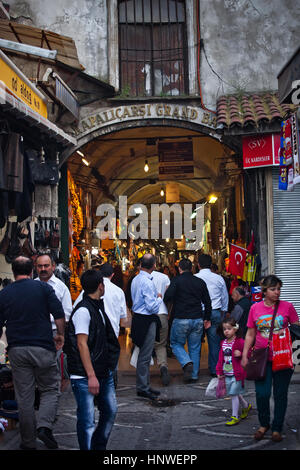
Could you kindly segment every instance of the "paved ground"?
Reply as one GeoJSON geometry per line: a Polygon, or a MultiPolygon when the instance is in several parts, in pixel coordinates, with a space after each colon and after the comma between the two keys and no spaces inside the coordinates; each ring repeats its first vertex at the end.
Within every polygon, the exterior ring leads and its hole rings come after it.
{"type": "MultiPolygon", "coordinates": [[[[136,396],[135,387],[135,377],[133,372],[120,374],[117,392],[118,406],[118,415],[109,442],[108,449],[110,456],[123,455],[119,451],[130,451],[130,455],[134,455],[140,451],[178,451],[227,450],[300,450],[299,432],[300,428],[300,396],[299,392],[300,376],[299,372],[294,374],[289,390],[289,402],[284,431],[285,439],[280,443],[275,444],[270,439],[270,431],[265,439],[259,442],[255,442],[252,436],[258,425],[254,388],[252,382],[247,382],[247,393],[245,397],[252,403],[253,409],[250,413],[249,417],[233,427],[229,427],[224,424],[231,415],[231,400],[226,398],[219,400],[205,397],[205,390],[210,378],[206,371],[202,371],[200,377],[199,382],[195,384],[183,384],[181,374],[175,371],[171,383],[168,387],[160,387],[160,379],[157,373],[152,374],[151,379],[152,386],[161,389],[161,398],[171,401],[171,406],[159,407],[155,406],[150,402],[136,396]]],[[[59,416],[55,425],[54,434],[59,443],[60,450],[78,450],[76,434],[76,406],[70,387],[63,392],[60,402],[59,416]]],[[[5,458],[4,450],[18,450],[20,441],[18,428],[5,432],[0,442],[1,460],[5,458]]],[[[37,441],[38,450],[42,451],[46,449],[43,443],[37,441]]],[[[52,450],[50,454],[57,454],[52,450]]]]}

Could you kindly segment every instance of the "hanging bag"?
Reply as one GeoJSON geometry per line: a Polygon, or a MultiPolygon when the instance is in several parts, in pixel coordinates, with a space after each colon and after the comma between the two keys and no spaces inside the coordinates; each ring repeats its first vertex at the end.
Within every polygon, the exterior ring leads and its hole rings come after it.
{"type": "Polygon", "coordinates": [[[225,397],[227,392],[226,391],[226,386],[225,377],[220,377],[222,378],[218,379],[218,382],[216,390],[216,398],[219,399],[223,398],[225,397]]]}
{"type": "Polygon", "coordinates": [[[211,379],[206,389],[205,396],[212,397],[216,398],[216,389],[219,381],[218,378],[215,377],[211,379]]]}
{"type": "Polygon", "coordinates": [[[247,380],[262,380],[265,378],[266,372],[267,363],[268,361],[270,344],[272,340],[275,318],[278,310],[279,302],[277,302],[274,311],[272,319],[269,337],[267,346],[264,348],[252,348],[252,350],[245,369],[246,375],[247,380]]]}
{"type": "Polygon", "coordinates": [[[290,333],[289,328],[285,328],[281,334],[277,334],[273,335],[273,339],[272,343],[273,347],[273,353],[272,370],[277,371],[285,369],[293,368],[293,364],[292,355],[293,354],[292,347],[292,342],[290,333]]]}

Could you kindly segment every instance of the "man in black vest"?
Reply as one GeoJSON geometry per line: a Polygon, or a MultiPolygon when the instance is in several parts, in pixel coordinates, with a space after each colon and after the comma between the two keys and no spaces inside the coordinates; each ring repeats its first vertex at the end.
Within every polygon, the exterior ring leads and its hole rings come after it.
{"type": "Polygon", "coordinates": [[[100,272],[95,270],[88,270],[81,276],[81,282],[84,293],[83,299],[76,306],[72,313],[67,327],[64,350],[67,356],[68,371],[70,375],[72,389],[77,403],[77,433],[80,450],[105,450],[114,422],[117,411],[117,405],[112,371],[116,369],[120,351],[120,346],[110,322],[104,310],[104,306],[101,298],[104,294],[104,288],[103,279],[100,272]],[[98,424],[95,428],[94,409],[94,401],[95,397],[100,414],[98,424]]]}

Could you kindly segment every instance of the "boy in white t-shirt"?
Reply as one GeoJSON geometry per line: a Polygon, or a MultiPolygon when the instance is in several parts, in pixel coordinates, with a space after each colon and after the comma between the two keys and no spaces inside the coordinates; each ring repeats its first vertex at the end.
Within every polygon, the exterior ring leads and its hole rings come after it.
{"type": "Polygon", "coordinates": [[[77,433],[80,450],[105,450],[114,422],[117,410],[117,405],[112,371],[116,368],[119,355],[120,347],[109,319],[105,313],[102,300],[100,300],[104,293],[103,279],[100,272],[95,270],[88,270],[82,275],[81,280],[82,287],[85,293],[82,299],[73,311],[66,331],[65,348],[67,355],[68,370],[70,375],[72,389],[77,403],[77,433]],[[94,403],[95,398],[100,412],[98,424],[95,428],[94,403]]]}

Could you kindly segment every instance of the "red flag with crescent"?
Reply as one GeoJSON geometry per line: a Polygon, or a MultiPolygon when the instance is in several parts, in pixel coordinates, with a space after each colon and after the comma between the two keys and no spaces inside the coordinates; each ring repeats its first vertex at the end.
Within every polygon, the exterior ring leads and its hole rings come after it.
{"type": "Polygon", "coordinates": [[[229,261],[228,271],[233,275],[243,277],[244,267],[247,255],[247,250],[239,246],[232,244],[231,243],[231,248],[230,252],[229,261]]]}

